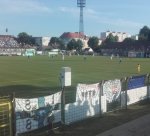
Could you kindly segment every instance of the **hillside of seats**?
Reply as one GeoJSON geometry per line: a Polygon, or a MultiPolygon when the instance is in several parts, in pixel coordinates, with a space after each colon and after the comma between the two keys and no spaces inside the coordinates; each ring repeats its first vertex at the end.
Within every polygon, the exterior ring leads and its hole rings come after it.
{"type": "Polygon", "coordinates": [[[10,35],[0,35],[0,48],[17,48],[18,47],[19,49],[19,45],[18,42],[14,39],[16,38],[10,35]]]}
{"type": "Polygon", "coordinates": [[[22,55],[25,51],[27,49],[32,47],[29,45],[25,45],[19,44],[14,36],[8,35],[0,35],[0,56],[14,56],[12,55],[17,56],[15,55],[19,56],[22,55]]]}

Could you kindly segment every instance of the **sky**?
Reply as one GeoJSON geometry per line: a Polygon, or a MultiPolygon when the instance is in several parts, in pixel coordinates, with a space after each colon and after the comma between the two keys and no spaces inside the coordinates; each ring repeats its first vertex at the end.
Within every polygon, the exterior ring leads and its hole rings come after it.
{"type": "MultiPolygon", "coordinates": [[[[79,32],[79,23],[80,9],[77,5],[77,0],[0,0],[0,35],[7,34],[17,36],[19,33],[24,32],[35,37],[42,36],[59,37],[62,33],[67,32],[79,32]],[[6,34],[6,28],[8,28],[8,32],[6,34]]],[[[89,36],[96,36],[100,37],[100,33],[106,31],[125,32],[131,34],[131,35],[138,34],[140,30],[143,26],[150,26],[150,14],[149,16],[150,10],[149,6],[150,4],[150,0],[86,0],[86,6],[83,11],[84,15],[83,14],[84,20],[84,33],[89,36]]]]}

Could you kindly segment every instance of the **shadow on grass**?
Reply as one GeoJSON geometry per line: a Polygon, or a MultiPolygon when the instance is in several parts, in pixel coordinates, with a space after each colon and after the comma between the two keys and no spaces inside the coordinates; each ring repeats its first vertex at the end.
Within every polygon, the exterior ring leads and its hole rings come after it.
{"type": "MultiPolygon", "coordinates": [[[[1,86],[0,89],[0,96],[4,96],[8,95],[12,96],[14,94],[15,97],[18,98],[37,98],[43,96],[47,96],[53,94],[57,92],[61,91],[63,90],[59,87],[55,87],[51,88],[47,87],[43,87],[28,85],[11,85],[9,86],[1,86]]],[[[76,93],[76,88],[72,87],[66,87],[65,90],[65,102],[67,103],[71,103],[75,101],[76,93]]]]}
{"type": "Polygon", "coordinates": [[[0,95],[12,95],[14,92],[15,96],[15,97],[24,98],[33,98],[42,96],[46,96],[52,94],[61,90],[62,89],[57,88],[59,87],[55,88],[43,87],[28,85],[12,85],[8,86],[1,86],[0,89],[0,95]]]}

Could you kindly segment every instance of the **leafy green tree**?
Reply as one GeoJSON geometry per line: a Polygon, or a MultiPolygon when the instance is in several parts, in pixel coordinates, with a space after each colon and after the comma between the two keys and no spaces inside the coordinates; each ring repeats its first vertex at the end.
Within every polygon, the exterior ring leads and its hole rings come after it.
{"type": "Polygon", "coordinates": [[[50,40],[49,45],[51,49],[65,49],[65,47],[64,43],[61,39],[56,37],[52,37],[50,40]]]}
{"type": "Polygon", "coordinates": [[[98,37],[92,36],[94,37],[89,38],[88,43],[89,47],[93,49],[95,51],[99,46],[99,41],[98,37]]]}
{"type": "Polygon", "coordinates": [[[118,36],[114,36],[110,33],[107,37],[104,42],[107,43],[117,42],[118,40],[118,36]]]}
{"type": "Polygon", "coordinates": [[[58,45],[59,47],[58,42],[59,41],[57,37],[51,37],[50,41],[48,46],[52,49],[58,49],[58,45]]]}
{"type": "Polygon", "coordinates": [[[35,44],[35,39],[31,36],[26,33],[27,32],[22,32],[20,33],[19,33],[17,37],[17,41],[23,45],[23,44],[27,44],[31,45],[35,44]]]}
{"type": "Polygon", "coordinates": [[[58,42],[59,44],[59,49],[64,50],[66,48],[65,45],[65,44],[61,38],[60,37],[58,42]]]}
{"type": "Polygon", "coordinates": [[[76,42],[76,47],[75,47],[78,52],[81,52],[83,45],[83,43],[79,38],[76,42]]]}
{"type": "Polygon", "coordinates": [[[135,40],[131,38],[125,38],[123,42],[124,43],[133,43],[135,40]]]}
{"type": "Polygon", "coordinates": [[[72,39],[67,45],[67,49],[70,50],[76,49],[76,43],[75,39],[72,39]]]}
{"type": "Polygon", "coordinates": [[[118,36],[115,36],[114,38],[114,42],[117,42],[119,40],[118,36]]]}
{"type": "Polygon", "coordinates": [[[67,45],[67,49],[70,50],[75,50],[79,52],[82,50],[83,44],[81,40],[79,39],[77,40],[74,39],[70,40],[70,41],[67,45]]]}
{"type": "Polygon", "coordinates": [[[139,40],[141,40],[144,41],[142,40],[146,41],[150,41],[150,28],[148,26],[144,26],[141,30],[140,28],[139,35],[139,40]]]}
{"type": "Polygon", "coordinates": [[[58,40],[58,38],[56,37],[51,37],[49,44],[50,45],[51,45],[55,44],[58,40]]]}

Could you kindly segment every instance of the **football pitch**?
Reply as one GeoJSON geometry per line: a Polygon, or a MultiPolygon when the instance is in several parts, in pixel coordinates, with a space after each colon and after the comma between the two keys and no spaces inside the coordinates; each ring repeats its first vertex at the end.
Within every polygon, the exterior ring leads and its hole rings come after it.
{"type": "Polygon", "coordinates": [[[83,59],[83,56],[65,56],[64,62],[60,56],[51,57],[45,56],[34,56],[29,58],[21,56],[0,56],[0,93],[7,94],[15,92],[16,97],[31,97],[44,96],[61,90],[60,80],[59,78],[60,72],[62,67],[70,67],[71,69],[72,83],[71,87],[67,87],[68,90],[75,90],[78,83],[82,83],[86,84],[91,83],[97,83],[103,80],[109,80],[119,78],[119,79],[135,75],[140,75],[150,73],[150,59],[146,58],[122,58],[121,64],[119,61],[119,58],[113,58],[111,61],[110,57],[94,56],[87,56],[86,60],[83,59]],[[137,71],[137,64],[141,64],[141,71],[139,74],[137,71]]]}

